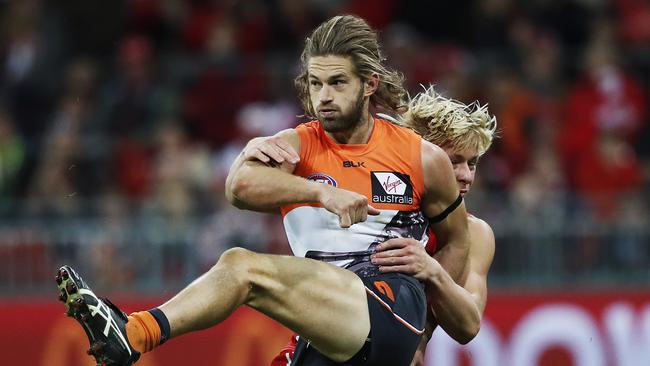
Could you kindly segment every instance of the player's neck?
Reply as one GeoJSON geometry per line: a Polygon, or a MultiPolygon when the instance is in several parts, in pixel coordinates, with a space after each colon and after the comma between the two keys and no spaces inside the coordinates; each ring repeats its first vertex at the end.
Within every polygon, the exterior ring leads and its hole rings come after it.
{"type": "Polygon", "coordinates": [[[338,144],[366,144],[369,140],[372,134],[374,127],[374,119],[369,111],[362,117],[362,121],[352,129],[344,131],[329,133],[331,132],[326,132],[328,136],[338,144]]]}

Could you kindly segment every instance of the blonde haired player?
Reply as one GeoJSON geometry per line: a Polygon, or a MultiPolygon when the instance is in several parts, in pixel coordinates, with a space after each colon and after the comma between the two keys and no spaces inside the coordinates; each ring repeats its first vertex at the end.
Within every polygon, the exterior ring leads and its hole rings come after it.
{"type": "MultiPolygon", "coordinates": [[[[469,269],[466,276],[457,284],[431,255],[438,249],[435,235],[429,231],[430,238],[425,250],[421,243],[413,239],[401,238],[391,239],[377,246],[377,253],[372,257],[375,264],[379,265],[382,272],[399,272],[411,274],[425,283],[430,310],[426,330],[411,365],[423,365],[426,346],[436,325],[440,325],[451,337],[460,343],[465,344],[475,337],[478,332],[487,297],[487,275],[494,256],[495,242],[492,230],[486,222],[472,215],[468,215],[470,236],[469,269]]],[[[394,119],[384,115],[382,117],[410,128],[427,140],[441,147],[451,160],[459,190],[464,197],[473,184],[479,159],[489,149],[496,134],[496,119],[488,113],[487,107],[475,102],[468,105],[442,96],[435,91],[432,86],[410,99],[408,112],[394,119]]],[[[273,140],[260,139],[251,144],[244,152],[248,159],[276,160],[269,157],[274,156],[280,160],[293,160],[297,158],[290,149],[281,149],[283,156],[279,157],[273,140]]],[[[284,366],[290,362],[295,346],[295,336],[287,347],[273,360],[272,366],[284,366]]]]}
{"type": "MultiPolygon", "coordinates": [[[[411,240],[396,239],[379,245],[378,252],[373,259],[382,272],[400,272],[413,274],[417,278],[424,280],[430,307],[430,315],[426,332],[416,353],[412,365],[423,365],[425,347],[436,324],[441,326],[450,336],[460,343],[465,344],[474,338],[478,332],[487,298],[487,275],[494,257],[495,243],[493,231],[486,222],[472,215],[468,215],[470,238],[469,269],[466,277],[457,284],[433,257],[424,254],[420,244],[411,240]]],[[[443,148],[451,160],[460,192],[464,196],[468,193],[474,181],[479,158],[490,148],[496,132],[496,119],[488,113],[487,107],[475,102],[468,105],[442,96],[430,87],[411,100],[408,112],[398,118],[398,122],[412,129],[425,139],[443,148]]],[[[433,254],[436,249],[435,235],[432,235],[426,249],[433,254]]]]}

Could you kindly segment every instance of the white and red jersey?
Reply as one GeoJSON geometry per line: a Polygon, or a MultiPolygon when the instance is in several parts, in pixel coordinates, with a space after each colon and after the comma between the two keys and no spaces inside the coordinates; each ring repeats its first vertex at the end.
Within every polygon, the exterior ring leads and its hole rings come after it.
{"type": "Polygon", "coordinates": [[[427,222],[420,210],[420,203],[424,194],[424,185],[421,158],[421,138],[412,131],[380,119],[375,119],[372,133],[367,144],[338,144],[327,135],[318,121],[301,124],[296,129],[300,138],[300,160],[293,173],[301,177],[358,193],[367,197],[369,204],[381,211],[381,215],[369,216],[365,222],[357,223],[346,229],[340,228],[338,216],[328,211],[320,203],[303,203],[284,206],[281,210],[287,237],[294,255],[304,257],[308,251],[339,252],[355,252],[368,250],[372,244],[382,242],[392,237],[410,237],[421,241],[424,246],[428,239],[426,233],[427,222]]]}

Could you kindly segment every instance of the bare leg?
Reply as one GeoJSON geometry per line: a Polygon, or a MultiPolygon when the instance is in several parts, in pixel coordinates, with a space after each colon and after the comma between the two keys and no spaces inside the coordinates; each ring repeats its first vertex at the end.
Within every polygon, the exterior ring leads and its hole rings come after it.
{"type": "Polygon", "coordinates": [[[305,258],[259,254],[240,248],[233,248],[224,253],[216,265],[159,308],[167,315],[170,324],[172,337],[191,331],[207,328],[221,322],[242,304],[246,304],[273,318],[312,342],[313,346],[334,361],[341,362],[349,359],[361,349],[369,333],[370,325],[366,295],[363,283],[354,273],[331,265],[305,258]]]}

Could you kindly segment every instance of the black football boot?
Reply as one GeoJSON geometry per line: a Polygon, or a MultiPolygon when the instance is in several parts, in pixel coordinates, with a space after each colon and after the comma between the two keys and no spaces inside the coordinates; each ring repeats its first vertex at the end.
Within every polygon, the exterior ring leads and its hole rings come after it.
{"type": "Polygon", "coordinates": [[[139,359],[140,353],[134,350],[128,342],[125,326],[128,320],[127,315],[116,306],[106,299],[99,299],[90,288],[76,272],[70,266],[63,266],[57,271],[56,280],[60,292],[59,298],[66,306],[66,315],[73,317],[81,324],[89,340],[90,348],[87,353],[95,357],[97,366],[130,366],[139,359]]]}

